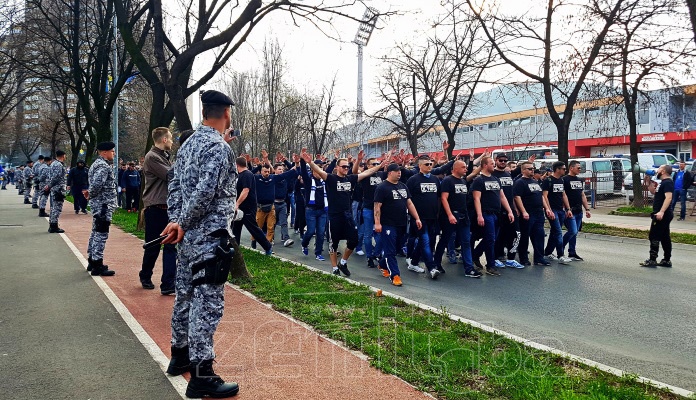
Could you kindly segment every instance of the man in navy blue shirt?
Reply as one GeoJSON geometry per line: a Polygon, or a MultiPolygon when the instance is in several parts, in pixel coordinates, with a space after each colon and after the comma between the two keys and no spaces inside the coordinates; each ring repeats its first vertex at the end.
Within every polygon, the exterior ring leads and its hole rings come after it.
{"type": "Polygon", "coordinates": [[[135,169],[135,163],[129,161],[127,170],[125,170],[121,178],[120,184],[123,192],[126,194],[126,202],[123,208],[129,211],[137,211],[139,207],[140,183],[140,172],[135,169]]]}
{"type": "Polygon", "coordinates": [[[677,202],[680,201],[680,205],[681,207],[679,221],[684,220],[686,215],[686,203],[688,190],[692,184],[694,179],[690,172],[685,169],[686,163],[682,159],[679,164],[679,170],[675,173],[673,181],[674,181],[674,195],[671,202],[671,210],[673,214],[677,202]]]}

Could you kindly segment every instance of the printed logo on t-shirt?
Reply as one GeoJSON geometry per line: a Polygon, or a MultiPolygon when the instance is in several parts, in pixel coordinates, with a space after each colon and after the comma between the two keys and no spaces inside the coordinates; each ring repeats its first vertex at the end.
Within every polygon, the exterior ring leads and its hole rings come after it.
{"type": "Polygon", "coordinates": [[[552,188],[554,193],[560,193],[564,192],[564,185],[562,184],[553,184],[553,188],[552,188]]]}
{"type": "Polygon", "coordinates": [[[498,182],[496,181],[486,181],[485,184],[485,189],[488,191],[498,191],[500,190],[500,186],[498,182]]]}
{"type": "Polygon", "coordinates": [[[421,183],[420,185],[421,193],[436,193],[437,191],[437,184],[433,183],[421,183]]]}
{"type": "Polygon", "coordinates": [[[464,194],[468,193],[468,190],[466,185],[464,184],[456,184],[454,185],[455,189],[455,193],[458,194],[464,194]]]}
{"type": "Polygon", "coordinates": [[[570,186],[572,190],[582,190],[582,186],[583,186],[581,181],[570,181],[570,186]]]}
{"type": "Polygon", "coordinates": [[[342,192],[351,191],[352,185],[352,183],[350,182],[338,182],[337,185],[337,191],[342,192]]]}
{"type": "Polygon", "coordinates": [[[382,183],[382,179],[380,177],[376,177],[372,176],[371,178],[370,176],[370,181],[369,181],[371,186],[375,186],[380,184],[382,183]]]}
{"type": "Polygon", "coordinates": [[[533,192],[541,192],[542,190],[541,186],[537,183],[529,183],[528,186],[530,191],[533,192]]]}
{"type": "Polygon", "coordinates": [[[500,177],[499,179],[501,183],[501,185],[505,187],[514,185],[513,184],[513,181],[511,177],[500,177]]]}
{"type": "Polygon", "coordinates": [[[400,189],[396,190],[392,190],[393,199],[399,200],[400,199],[406,199],[408,195],[406,189],[400,189]]]}

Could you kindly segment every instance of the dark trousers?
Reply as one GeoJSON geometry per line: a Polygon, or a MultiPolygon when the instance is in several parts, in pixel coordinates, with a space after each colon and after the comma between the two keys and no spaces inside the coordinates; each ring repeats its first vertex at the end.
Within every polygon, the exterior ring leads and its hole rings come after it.
{"type": "Polygon", "coordinates": [[[272,245],[267,239],[266,236],[258,225],[256,219],[256,212],[249,213],[245,213],[241,221],[233,221],[232,227],[233,233],[238,243],[241,243],[241,235],[242,227],[245,227],[252,237],[252,240],[257,241],[261,245],[263,249],[267,251],[271,249],[272,245]]]}
{"type": "Polygon", "coordinates": [[[529,261],[528,248],[531,241],[534,252],[534,262],[539,263],[543,262],[544,256],[544,223],[545,219],[543,210],[538,211],[529,213],[529,219],[527,220],[521,217],[519,220],[521,233],[520,241],[518,246],[519,260],[523,263],[529,261]]]}
{"type": "Polygon", "coordinates": [[[139,205],[139,187],[126,187],[126,203],[124,208],[129,209],[138,209],[139,205]]]}
{"type": "Polygon", "coordinates": [[[655,219],[654,212],[651,216],[652,220],[649,233],[650,249],[649,253],[652,260],[657,260],[660,244],[662,244],[663,254],[664,252],[663,258],[666,260],[671,260],[672,244],[670,234],[670,224],[674,214],[668,209],[664,214],[662,220],[655,219]]]}
{"type": "MultiPolygon", "coordinates": [[[[168,224],[168,217],[167,210],[156,207],[149,207],[144,210],[145,226],[145,242],[157,239],[168,224]]],[[[160,289],[173,289],[175,284],[177,251],[175,245],[167,244],[163,246],[163,268],[160,289]]],[[[148,249],[144,250],[142,265],[139,275],[141,280],[150,280],[153,274],[153,270],[160,251],[160,246],[155,246],[148,249]]]]}
{"type": "Polygon", "coordinates": [[[71,192],[73,196],[74,200],[73,204],[74,206],[74,211],[85,211],[87,207],[87,201],[82,193],[83,188],[79,188],[71,187],[71,192]]]}
{"type": "Polygon", "coordinates": [[[434,260],[437,265],[441,267],[442,258],[444,254],[446,246],[449,246],[452,240],[459,240],[462,258],[466,273],[474,270],[470,242],[470,236],[471,238],[469,222],[465,220],[460,220],[455,224],[451,224],[445,217],[439,222],[442,229],[442,234],[437,244],[434,256],[434,260]]]}
{"type": "Polygon", "coordinates": [[[482,228],[483,239],[481,243],[474,249],[473,258],[477,259],[485,253],[486,257],[486,264],[489,269],[495,267],[495,243],[499,228],[498,219],[498,213],[483,213],[484,225],[482,228]]]}
{"type": "Polygon", "coordinates": [[[499,217],[499,224],[500,226],[498,235],[496,239],[495,252],[497,257],[504,258],[505,254],[505,249],[507,249],[507,258],[514,261],[518,246],[520,235],[520,231],[518,218],[516,215],[514,221],[510,223],[507,213],[501,213],[499,217]]]}
{"type": "Polygon", "coordinates": [[[437,235],[437,222],[434,220],[421,220],[422,224],[422,228],[418,229],[414,220],[412,217],[411,221],[409,239],[409,249],[413,249],[409,255],[410,256],[412,265],[418,265],[421,259],[425,262],[426,266],[429,271],[437,267],[433,257],[437,235]],[[413,244],[417,238],[417,245],[413,244]]]}
{"type": "Polygon", "coordinates": [[[379,267],[382,269],[387,269],[392,277],[400,275],[400,272],[396,258],[397,250],[397,244],[401,241],[400,239],[406,236],[406,227],[402,226],[397,227],[395,226],[388,226],[382,225],[382,230],[380,234],[380,240],[382,244],[383,257],[379,260],[379,267]]]}

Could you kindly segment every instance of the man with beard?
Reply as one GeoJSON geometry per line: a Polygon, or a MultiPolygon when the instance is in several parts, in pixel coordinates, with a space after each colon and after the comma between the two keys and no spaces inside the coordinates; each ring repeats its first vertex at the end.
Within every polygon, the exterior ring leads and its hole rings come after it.
{"type": "Polygon", "coordinates": [[[651,215],[652,220],[649,233],[650,250],[649,251],[649,259],[639,264],[644,267],[654,267],[659,266],[668,267],[672,267],[671,259],[672,247],[670,232],[670,224],[673,217],[673,213],[670,207],[674,191],[674,183],[671,178],[672,172],[672,165],[664,164],[656,172],[655,177],[660,180],[659,184],[651,180],[650,176],[646,174],[645,180],[649,191],[654,195],[653,206],[653,211],[651,215]],[[663,258],[658,264],[657,260],[660,244],[662,244],[663,253],[663,258]]]}

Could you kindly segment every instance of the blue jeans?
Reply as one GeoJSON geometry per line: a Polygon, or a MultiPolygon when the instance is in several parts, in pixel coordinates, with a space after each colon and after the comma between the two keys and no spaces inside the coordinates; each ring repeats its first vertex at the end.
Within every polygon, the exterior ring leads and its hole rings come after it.
{"type": "MultiPolygon", "coordinates": [[[[561,227],[562,227],[566,219],[564,210],[553,210],[555,217],[554,221],[549,219],[550,231],[548,241],[544,253],[546,255],[552,254],[555,248],[558,257],[563,256],[563,235],[561,227]]],[[[572,235],[577,235],[577,229],[575,229],[575,233],[572,235]]]]}
{"type": "Polygon", "coordinates": [[[543,262],[544,252],[544,221],[545,219],[543,211],[541,209],[536,212],[529,212],[529,219],[519,218],[521,237],[518,247],[518,251],[520,262],[524,263],[529,261],[528,251],[529,243],[531,242],[534,253],[533,258],[535,263],[539,263],[543,262]]]}
{"type": "Polygon", "coordinates": [[[401,274],[398,265],[396,257],[397,251],[397,245],[400,241],[399,239],[405,236],[405,227],[386,226],[382,224],[382,231],[380,234],[382,246],[383,256],[379,263],[381,269],[386,269],[390,272],[390,276],[393,277],[401,274]]]}
{"type": "Polygon", "coordinates": [[[484,225],[482,228],[483,240],[475,249],[473,253],[473,257],[478,259],[484,252],[486,256],[486,266],[489,268],[494,268],[496,259],[495,254],[495,243],[499,228],[498,223],[498,214],[492,213],[483,213],[484,225]]]}
{"type": "Polygon", "coordinates": [[[567,243],[568,247],[568,255],[576,255],[576,244],[577,234],[580,230],[582,225],[583,213],[582,211],[573,214],[573,218],[566,218],[565,223],[567,230],[566,234],[563,237],[563,248],[567,243]],[[572,233],[574,229],[574,235],[572,233]]]}
{"type": "Polygon", "coordinates": [[[686,210],[687,190],[683,189],[679,189],[674,191],[673,196],[671,207],[672,212],[674,213],[674,209],[676,205],[677,201],[680,201],[681,210],[680,211],[680,219],[685,219],[686,214],[686,210]]]}
{"type": "Polygon", "coordinates": [[[451,249],[455,246],[449,244],[457,238],[459,238],[461,249],[461,254],[465,269],[466,272],[470,272],[474,269],[470,244],[470,240],[471,236],[470,231],[470,226],[468,222],[460,221],[456,224],[452,224],[447,221],[441,221],[442,234],[436,248],[434,256],[434,261],[436,265],[441,266],[442,259],[446,246],[451,249]]]}
{"type": "Polygon", "coordinates": [[[290,210],[289,209],[290,219],[290,225],[294,227],[295,225],[296,210],[296,206],[294,192],[289,192],[288,194],[290,210]]]}
{"type": "Polygon", "coordinates": [[[325,228],[326,230],[327,214],[324,209],[315,209],[307,208],[305,212],[307,225],[307,229],[302,240],[302,247],[308,247],[309,242],[313,235],[316,235],[315,246],[315,255],[321,255],[323,250],[325,228]]]}
{"type": "Polygon", "coordinates": [[[422,226],[418,231],[414,220],[411,220],[410,234],[409,243],[415,237],[417,241],[411,254],[412,264],[417,266],[421,259],[424,261],[428,270],[432,270],[437,266],[434,261],[433,254],[433,245],[436,238],[436,233],[437,223],[433,220],[421,220],[422,226]]]}
{"type": "Polygon", "coordinates": [[[362,212],[363,222],[362,226],[363,230],[363,246],[367,257],[377,257],[382,253],[381,239],[381,235],[374,233],[374,210],[363,208],[362,212]],[[375,244],[373,247],[373,238],[374,237],[375,244]]]}

